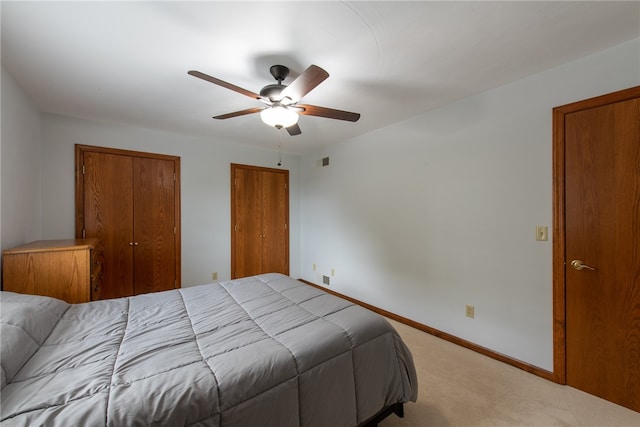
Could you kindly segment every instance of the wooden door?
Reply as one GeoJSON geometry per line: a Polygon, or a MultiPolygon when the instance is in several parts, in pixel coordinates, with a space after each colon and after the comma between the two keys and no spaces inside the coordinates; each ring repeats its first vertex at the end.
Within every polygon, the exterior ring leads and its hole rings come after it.
{"type": "Polygon", "coordinates": [[[233,224],[232,235],[232,278],[251,276],[262,273],[262,191],[260,183],[260,171],[252,169],[238,167],[234,169],[232,177],[234,184],[232,191],[232,220],[233,224]]]}
{"type": "Polygon", "coordinates": [[[83,178],[82,218],[77,237],[95,237],[99,239],[101,251],[104,257],[103,283],[101,298],[114,298],[133,294],[133,247],[129,245],[133,235],[133,198],[132,161],[130,157],[99,152],[87,151],[82,154],[80,170],[83,178]]]}
{"type": "Polygon", "coordinates": [[[232,278],[245,277],[270,272],[289,274],[288,263],[289,259],[288,206],[288,171],[283,170],[231,164],[231,210],[232,228],[231,232],[232,260],[231,272],[232,278]]]}
{"type": "Polygon", "coordinates": [[[134,247],[133,253],[134,275],[133,281],[134,285],[133,294],[154,292],[173,289],[176,285],[175,211],[175,178],[174,161],[162,159],[139,157],[134,157],[133,162],[134,204],[133,227],[133,235],[134,247]]]}
{"type": "Polygon", "coordinates": [[[112,298],[171,289],[180,287],[180,224],[179,157],[89,146],[76,145],[76,237],[99,237],[104,260],[102,298],[112,298]]]}
{"type": "Polygon", "coordinates": [[[289,274],[288,263],[288,189],[287,176],[279,172],[262,171],[261,175],[262,181],[262,251],[262,272],[277,272],[285,274],[289,274]]]}
{"type": "MultiPolygon", "coordinates": [[[[564,182],[564,241],[562,273],[554,271],[554,276],[564,273],[565,316],[556,316],[556,322],[564,317],[566,384],[640,412],[640,87],[562,107],[554,112],[558,133],[563,125],[564,169],[562,178],[564,182]]],[[[562,356],[556,348],[556,358],[562,356]]],[[[556,281],[556,288],[562,285],[556,281]]],[[[556,295],[563,290],[556,289],[556,295]]]]}

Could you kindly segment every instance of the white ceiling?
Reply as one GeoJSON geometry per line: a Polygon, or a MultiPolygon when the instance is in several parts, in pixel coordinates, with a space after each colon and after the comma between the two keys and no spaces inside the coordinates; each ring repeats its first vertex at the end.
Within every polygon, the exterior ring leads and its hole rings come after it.
{"type": "Polygon", "coordinates": [[[292,70],[288,82],[313,63],[329,71],[330,77],[303,98],[301,102],[361,113],[361,119],[355,123],[308,116],[300,117],[301,135],[292,137],[282,130],[282,150],[299,153],[361,135],[453,101],[530,75],[640,36],[640,2],[589,1],[585,2],[485,2],[378,1],[198,2],[139,1],[135,2],[48,2],[1,1],[2,64],[42,111],[84,118],[91,118],[274,148],[279,145],[278,131],[263,124],[257,114],[216,121],[211,116],[262,105],[260,102],[186,74],[194,69],[258,93],[265,84],[275,83],[268,70],[272,64],[284,64],[292,70]]]}

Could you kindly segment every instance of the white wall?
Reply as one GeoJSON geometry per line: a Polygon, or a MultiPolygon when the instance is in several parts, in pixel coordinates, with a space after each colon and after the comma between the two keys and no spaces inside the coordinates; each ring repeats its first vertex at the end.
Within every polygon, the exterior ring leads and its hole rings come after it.
{"type": "Polygon", "coordinates": [[[1,248],[8,248],[29,241],[38,239],[42,231],[41,223],[42,201],[40,157],[41,149],[41,121],[40,114],[29,99],[17,85],[13,77],[2,69],[1,111],[1,144],[0,148],[1,166],[1,215],[0,213],[2,235],[0,240],[1,248]]]}
{"type": "MultiPolygon", "coordinates": [[[[277,152],[229,143],[116,124],[97,122],[43,114],[42,170],[43,180],[43,239],[67,238],[74,236],[74,144],[81,144],[174,155],[181,156],[182,286],[211,282],[211,273],[216,271],[220,280],[230,279],[230,163],[240,163],[275,168],[278,160],[277,152]]],[[[299,277],[299,191],[297,182],[299,157],[283,154],[283,168],[290,169],[290,274],[294,277],[299,277]]]]}
{"type": "Polygon", "coordinates": [[[392,126],[303,157],[301,164],[301,277],[321,285],[323,274],[331,277],[331,289],[539,367],[552,371],[552,242],[535,242],[535,225],[552,226],[552,107],[640,84],[640,39],[611,49],[455,103],[392,126]],[[464,317],[466,304],[475,305],[475,320],[464,317]],[[330,167],[317,167],[317,160],[329,155],[330,167]]]}

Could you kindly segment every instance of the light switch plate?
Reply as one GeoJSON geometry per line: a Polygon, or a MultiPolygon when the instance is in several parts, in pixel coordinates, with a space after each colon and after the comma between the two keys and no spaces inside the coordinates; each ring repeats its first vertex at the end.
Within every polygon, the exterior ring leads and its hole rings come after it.
{"type": "Polygon", "coordinates": [[[536,226],[536,240],[539,241],[547,241],[548,239],[548,227],[546,226],[536,226]]]}

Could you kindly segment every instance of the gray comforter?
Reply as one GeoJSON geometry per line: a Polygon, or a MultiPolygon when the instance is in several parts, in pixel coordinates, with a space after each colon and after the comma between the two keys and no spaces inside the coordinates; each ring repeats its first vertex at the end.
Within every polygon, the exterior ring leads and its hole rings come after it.
{"type": "Polygon", "coordinates": [[[152,425],[175,426],[357,426],[391,403],[416,401],[417,381],[411,354],[387,320],[358,306],[283,275],[269,274],[248,278],[126,298],[71,305],[52,298],[1,292],[1,352],[2,380],[0,420],[3,426],[113,426],[152,425]]]}

